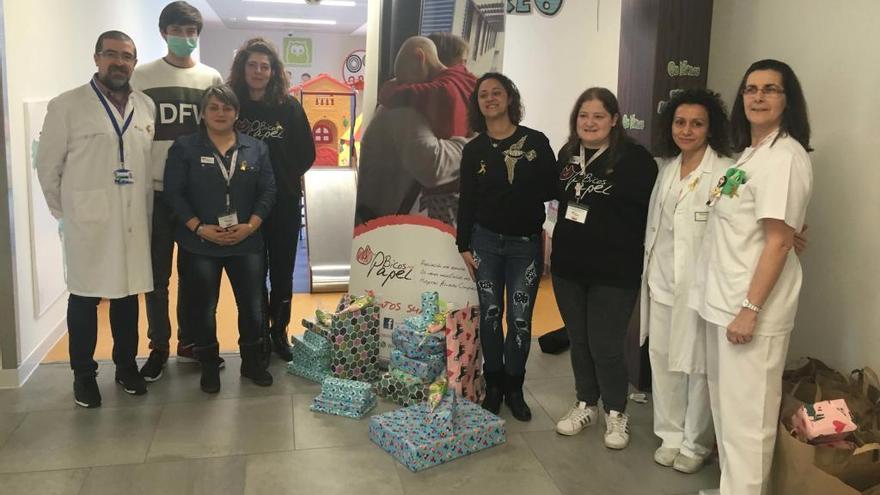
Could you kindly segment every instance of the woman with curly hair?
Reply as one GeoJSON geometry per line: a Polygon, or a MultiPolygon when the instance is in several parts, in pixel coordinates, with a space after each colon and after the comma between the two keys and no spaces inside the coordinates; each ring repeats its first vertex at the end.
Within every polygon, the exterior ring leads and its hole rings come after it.
{"type": "Polygon", "coordinates": [[[697,312],[688,307],[688,295],[709,216],[709,208],[706,203],[714,174],[732,167],[729,127],[725,107],[718,94],[704,89],[691,89],[679,93],[670,100],[659,117],[657,155],[665,160],[657,177],[649,205],[645,238],[645,257],[641,293],[641,344],[650,334],[649,353],[651,363],[655,434],[663,441],[653,456],[656,463],[686,473],[693,473],[700,469],[715,445],[706,374],[705,332],[697,312]]]}
{"type": "Polygon", "coordinates": [[[264,38],[255,38],[247,41],[236,53],[228,81],[241,102],[240,116],[236,126],[238,131],[267,143],[277,186],[276,202],[263,227],[265,239],[267,265],[271,289],[267,295],[269,332],[274,350],[281,359],[289,362],[292,358],[286,330],[291,315],[292,281],[301,221],[302,177],[315,161],[315,149],[309,122],[301,104],[288,94],[289,84],[287,74],[274,46],[264,38]]]}
{"type": "Polygon", "coordinates": [[[532,315],[543,265],[542,256],[542,226],[545,219],[544,202],[553,199],[556,174],[554,154],[544,133],[520,125],[523,113],[519,91],[510,79],[500,73],[488,73],[479,78],[469,101],[468,114],[471,128],[480,133],[463,148],[461,168],[461,182],[457,228],[457,245],[471,275],[477,284],[480,308],[480,326],[487,391],[482,406],[497,415],[503,399],[517,420],[529,421],[532,414],[524,399],[522,387],[530,344],[532,315]],[[502,333],[506,289],[507,336],[502,333]]]}

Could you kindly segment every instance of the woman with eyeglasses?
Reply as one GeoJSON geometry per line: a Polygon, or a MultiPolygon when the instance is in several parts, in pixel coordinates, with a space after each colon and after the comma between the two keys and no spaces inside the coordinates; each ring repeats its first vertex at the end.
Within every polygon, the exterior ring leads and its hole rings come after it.
{"type": "Polygon", "coordinates": [[[203,131],[177,139],[170,149],[164,173],[165,196],[178,220],[176,238],[186,269],[180,276],[192,290],[188,295],[186,315],[194,339],[196,356],[201,364],[201,389],[208,394],[220,391],[218,343],[216,333],[216,313],[222,273],[226,272],[235,297],[238,313],[239,346],[241,353],[240,374],[260,386],[270,386],[273,380],[261,355],[263,340],[264,244],[261,226],[274,205],[275,183],[268,148],[263,142],[236,131],[234,127],[240,108],[236,95],[228,85],[215,85],[206,90],[201,102],[203,131]]]}
{"type": "Polygon", "coordinates": [[[267,290],[266,299],[269,333],[274,351],[283,361],[292,361],[292,355],[287,335],[287,328],[291,315],[293,272],[301,223],[302,176],[309,170],[315,159],[315,148],[308,119],[301,104],[288,94],[289,83],[286,72],[274,46],[262,37],[247,40],[236,53],[228,80],[241,103],[241,110],[236,127],[238,131],[267,143],[277,189],[276,201],[262,228],[264,239],[270,286],[267,290]]]}
{"type": "Polygon", "coordinates": [[[713,449],[714,441],[705,360],[706,351],[705,332],[698,314],[688,306],[689,291],[709,217],[706,200],[717,170],[725,171],[732,166],[728,116],[719,94],[703,89],[684,90],[669,100],[659,117],[657,155],[664,159],[651,196],[645,238],[645,266],[642,274],[640,323],[642,345],[649,336],[655,435],[663,441],[654,454],[655,463],[686,473],[693,473],[699,470],[713,449]]]}
{"type": "Polygon", "coordinates": [[[707,352],[706,363],[711,405],[721,464],[721,495],[757,495],[764,494],[773,456],[781,394],[781,379],[795,317],[802,280],[801,264],[793,251],[795,233],[802,228],[813,185],[809,125],[804,95],[797,77],[788,65],[776,60],[760,60],[749,67],[741,81],[731,115],[734,149],[742,152],[734,166],[722,172],[709,194],[709,222],[690,296],[690,304],[706,323],[707,352]]]}

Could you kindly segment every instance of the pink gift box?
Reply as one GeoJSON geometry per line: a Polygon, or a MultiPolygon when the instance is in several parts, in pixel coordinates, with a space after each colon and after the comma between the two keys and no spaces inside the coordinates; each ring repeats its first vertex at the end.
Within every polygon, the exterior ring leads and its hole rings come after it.
{"type": "Polygon", "coordinates": [[[798,438],[803,441],[815,444],[834,442],[842,440],[850,433],[857,429],[857,425],[853,421],[849,410],[843,398],[835,400],[825,401],[803,405],[796,411],[792,418],[792,424],[798,438]]]}
{"type": "Polygon", "coordinates": [[[445,334],[446,340],[446,363],[449,388],[458,395],[478,404],[482,402],[485,390],[485,383],[482,373],[482,355],[479,337],[479,306],[467,306],[447,314],[445,334]]]}

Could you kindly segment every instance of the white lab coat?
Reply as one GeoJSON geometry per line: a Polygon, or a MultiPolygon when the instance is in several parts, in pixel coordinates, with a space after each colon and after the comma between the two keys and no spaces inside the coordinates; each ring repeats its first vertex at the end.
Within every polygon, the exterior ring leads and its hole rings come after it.
{"type": "MultiPolygon", "coordinates": [[[[684,186],[674,217],[674,273],[675,281],[669,341],[669,371],[689,373],[705,373],[705,344],[699,329],[700,319],[697,313],[688,307],[689,290],[695,271],[697,258],[708,222],[709,208],[706,203],[714,177],[733,165],[733,160],[719,156],[711,147],[706,150],[703,159],[693,175],[697,180],[692,190],[689,183],[684,186]]],[[[649,262],[667,263],[671,261],[652,259],[664,202],[672,185],[680,176],[681,154],[660,169],[650,200],[646,228],[645,249],[640,302],[640,341],[642,346],[650,333],[648,273],[649,262]]]]}
{"type": "MultiPolygon", "coordinates": [[[[151,291],[153,287],[150,250],[150,237],[153,193],[150,166],[150,153],[154,132],[155,107],[151,99],[140,92],[132,91],[126,106],[126,115],[134,108],[133,120],[124,136],[125,165],[132,173],[134,184],[116,185],[113,172],[120,167],[117,135],[105,110],[89,83],[62,94],[50,101],[41,134],[36,163],[38,177],[51,213],[62,222],[62,237],[66,266],[68,291],[76,295],[114,299],[151,291]]],[[[120,124],[125,121],[112,104],[111,108],[120,124]]]]}

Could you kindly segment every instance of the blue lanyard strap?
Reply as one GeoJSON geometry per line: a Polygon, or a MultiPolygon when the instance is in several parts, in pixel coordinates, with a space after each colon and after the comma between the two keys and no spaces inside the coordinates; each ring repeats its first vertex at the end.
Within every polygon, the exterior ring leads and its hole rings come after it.
{"type": "Polygon", "coordinates": [[[117,120],[104,95],[100,92],[93,79],[90,84],[104,108],[113,126],[118,139],[119,156],[121,168],[125,169],[124,162],[124,144],[123,137],[132,121],[134,110],[133,106],[121,129],[117,120]]]}

